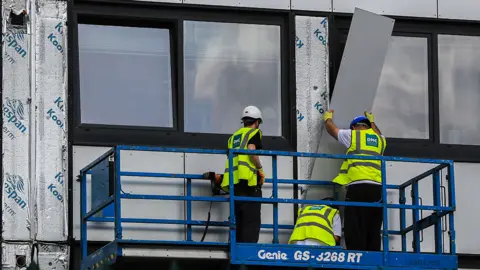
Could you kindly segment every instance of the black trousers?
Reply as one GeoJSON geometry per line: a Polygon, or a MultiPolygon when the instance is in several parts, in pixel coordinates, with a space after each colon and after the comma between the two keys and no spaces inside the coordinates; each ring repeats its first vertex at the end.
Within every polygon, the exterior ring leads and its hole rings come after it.
{"type": "MultiPolygon", "coordinates": [[[[260,228],[261,224],[261,202],[256,202],[236,201],[234,207],[235,207],[236,225],[236,242],[253,243],[257,243],[259,239],[260,228]]],[[[234,188],[235,196],[262,197],[262,193],[261,188],[253,187],[248,187],[247,181],[242,180],[237,184],[236,184],[234,188]]]]}
{"type": "MultiPolygon", "coordinates": [[[[344,232],[346,248],[350,250],[376,251],[380,251],[381,245],[381,228],[383,220],[383,209],[376,207],[362,207],[346,206],[344,214],[344,232]]],[[[354,202],[382,202],[382,185],[366,184],[355,184],[348,186],[345,201],[354,202]]]]}

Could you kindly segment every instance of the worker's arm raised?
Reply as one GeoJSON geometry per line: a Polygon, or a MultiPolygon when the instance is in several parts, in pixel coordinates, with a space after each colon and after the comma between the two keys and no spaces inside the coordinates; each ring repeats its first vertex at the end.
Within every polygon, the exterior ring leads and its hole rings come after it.
{"type": "Polygon", "coordinates": [[[328,133],[337,140],[338,140],[338,134],[339,130],[332,120],[334,110],[329,110],[331,111],[325,111],[323,117],[324,122],[325,120],[325,127],[328,133]]]}
{"type": "Polygon", "coordinates": [[[364,111],[366,117],[367,117],[371,124],[372,128],[377,134],[381,136],[382,134],[378,127],[374,122],[374,114],[370,112],[365,111],[365,113],[364,111]]]}

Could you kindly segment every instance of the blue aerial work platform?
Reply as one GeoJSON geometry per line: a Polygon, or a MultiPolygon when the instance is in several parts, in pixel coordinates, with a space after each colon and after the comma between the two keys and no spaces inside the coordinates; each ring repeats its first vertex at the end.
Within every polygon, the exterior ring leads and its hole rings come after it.
{"type": "MultiPolygon", "coordinates": [[[[331,181],[314,181],[287,179],[277,179],[277,156],[344,159],[353,156],[291,152],[269,151],[181,149],[135,146],[116,146],[81,170],[81,246],[82,254],[81,269],[96,269],[114,264],[118,258],[128,256],[135,253],[126,252],[139,246],[152,248],[173,245],[182,247],[197,246],[204,248],[224,247],[231,264],[326,268],[361,269],[457,269],[457,257],[455,253],[455,235],[454,224],[455,198],[454,163],[449,160],[438,160],[391,157],[377,157],[355,156],[356,159],[381,160],[383,174],[383,199],[381,203],[369,203],[292,199],[278,198],[278,184],[331,185],[331,181]],[[192,196],[191,180],[203,179],[203,175],[138,172],[123,171],[120,166],[121,152],[130,150],[141,151],[172,152],[227,155],[232,169],[232,158],[236,153],[272,156],[272,179],[265,180],[272,184],[272,198],[239,197],[235,196],[224,197],[192,196]],[[383,251],[377,252],[346,250],[341,247],[320,247],[279,244],[278,235],[279,229],[293,229],[293,224],[278,224],[278,203],[287,204],[318,204],[348,206],[382,207],[384,215],[383,230],[383,251]],[[273,244],[253,244],[237,243],[235,237],[235,227],[234,204],[236,200],[247,201],[257,201],[267,204],[273,204],[273,224],[262,224],[262,228],[269,228],[273,230],[273,244]],[[223,222],[209,222],[208,226],[218,226],[229,227],[230,237],[229,243],[192,241],[192,226],[207,226],[207,221],[192,220],[192,201],[223,202],[229,204],[230,220],[223,222]],[[182,220],[163,219],[121,218],[121,199],[173,200],[186,202],[186,218],[182,220]],[[186,196],[132,194],[123,192],[120,179],[123,176],[174,178],[187,179],[186,196]],[[180,241],[160,241],[144,239],[123,239],[121,226],[125,223],[183,224],[187,226],[186,240],[180,241]],[[438,164],[437,166],[399,185],[386,184],[386,161],[438,164]],[[87,221],[104,222],[114,222],[114,240],[92,254],[87,254],[87,221]],[[103,190],[104,194],[102,201],[95,204],[92,210],[87,213],[87,174],[97,174],[114,183],[112,189],[103,190]],[[433,206],[422,205],[419,199],[418,182],[429,176],[433,181],[433,206]],[[434,225],[435,235],[435,251],[429,253],[421,252],[421,230],[434,225]],[[400,231],[389,230],[388,208],[400,209],[400,231]],[[402,240],[402,252],[389,251],[389,235],[400,235],[402,240]],[[114,218],[99,218],[94,215],[113,203],[114,218]],[[391,204],[387,202],[387,189],[399,190],[399,204],[391,204]],[[447,216],[449,235],[449,252],[444,254],[442,233],[446,228],[447,216]],[[413,252],[407,252],[406,234],[413,232],[413,252]],[[442,169],[447,170],[448,187],[441,186],[440,173],[442,169]],[[406,187],[411,188],[412,205],[406,204],[406,187]],[[406,226],[406,210],[412,210],[412,225],[406,226]],[[440,194],[448,189],[445,199],[447,203],[442,206],[440,194]],[[431,215],[422,218],[420,213],[424,210],[433,211],[431,215]]],[[[233,179],[230,179],[230,190],[233,190],[233,179]]]]}

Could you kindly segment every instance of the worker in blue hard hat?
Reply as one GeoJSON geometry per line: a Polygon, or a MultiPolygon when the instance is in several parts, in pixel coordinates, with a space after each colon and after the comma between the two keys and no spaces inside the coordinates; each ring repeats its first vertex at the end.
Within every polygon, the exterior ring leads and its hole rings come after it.
{"type": "MultiPolygon", "coordinates": [[[[288,243],[298,245],[330,246],[340,245],[342,230],[342,225],[338,206],[316,205],[311,205],[300,208],[298,211],[298,217],[295,226],[288,243]]],[[[326,201],[335,200],[330,197],[321,199],[326,201]]]]}
{"type": "MultiPolygon", "coordinates": [[[[350,124],[350,129],[338,129],[332,120],[334,111],[332,110],[324,113],[325,128],[330,135],[336,139],[347,148],[346,155],[373,156],[382,156],[386,147],[386,140],[375,123],[373,114],[369,112],[364,112],[365,116],[358,116],[353,119],[350,124]]],[[[377,160],[353,159],[348,159],[343,162],[338,175],[332,182],[347,187],[345,201],[366,202],[380,202],[382,199],[382,180],[381,161],[377,160]]],[[[352,250],[380,251],[381,245],[381,225],[383,221],[383,212],[382,208],[374,207],[368,207],[346,206],[344,214],[344,232],[346,248],[352,250]]]]}

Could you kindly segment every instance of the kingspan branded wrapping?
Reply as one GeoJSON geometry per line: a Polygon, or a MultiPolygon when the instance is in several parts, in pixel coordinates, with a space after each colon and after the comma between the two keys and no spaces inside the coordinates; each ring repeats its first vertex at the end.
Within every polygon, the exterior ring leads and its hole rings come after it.
{"type": "MultiPolygon", "coordinates": [[[[324,111],[327,110],[329,98],[329,76],[328,69],[329,65],[327,36],[328,38],[328,22],[327,18],[321,17],[315,17],[295,16],[296,34],[296,51],[295,55],[296,67],[296,97],[297,119],[297,151],[316,153],[318,148],[320,139],[324,129],[322,118],[324,111]]],[[[309,158],[298,158],[298,179],[311,179],[315,159],[309,158]]],[[[298,187],[302,197],[306,195],[308,188],[302,185],[298,187]]]]}
{"type": "Polygon", "coordinates": [[[2,204],[3,240],[13,240],[28,241],[31,237],[31,215],[33,208],[30,196],[32,188],[30,178],[30,149],[31,127],[30,70],[30,45],[31,39],[26,25],[14,26],[7,22],[11,11],[18,13],[25,9],[25,1],[2,1],[3,24],[2,35],[3,48],[2,55],[3,78],[2,87],[3,91],[2,96],[3,115],[2,154],[3,171],[2,180],[3,189],[2,204]]]}
{"type": "Polygon", "coordinates": [[[67,42],[66,29],[66,2],[42,1],[36,23],[36,48],[37,52],[36,65],[36,87],[37,97],[36,104],[37,108],[36,151],[37,200],[38,204],[37,209],[38,215],[37,240],[67,241],[67,207],[68,203],[67,192],[67,173],[68,159],[67,120],[66,116],[67,108],[67,53],[66,46],[67,42]]]}
{"type": "MultiPolygon", "coordinates": [[[[34,257],[41,269],[68,269],[69,248],[67,244],[67,182],[68,146],[67,129],[67,83],[66,24],[66,2],[56,1],[19,1],[15,3],[10,0],[2,2],[3,26],[2,32],[3,50],[3,134],[2,138],[3,148],[3,214],[3,239],[23,242],[3,244],[2,269],[9,269],[21,250],[31,250],[33,243],[39,243],[38,253],[34,257]],[[11,9],[17,13],[25,9],[30,10],[25,18],[24,26],[13,26],[7,23],[11,9]]],[[[26,261],[31,261],[29,252],[26,261]]]]}

